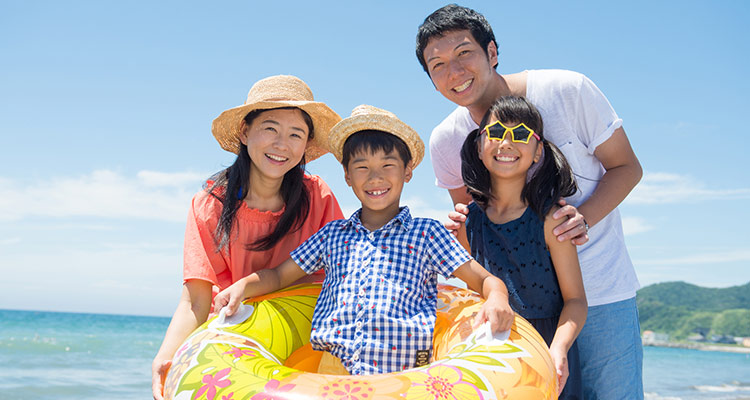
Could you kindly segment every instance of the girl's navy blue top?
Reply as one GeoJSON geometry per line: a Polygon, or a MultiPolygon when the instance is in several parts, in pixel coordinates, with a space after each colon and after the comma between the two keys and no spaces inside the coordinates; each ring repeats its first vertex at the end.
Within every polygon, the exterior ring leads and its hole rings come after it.
{"type": "Polygon", "coordinates": [[[556,275],[544,237],[544,223],[528,206],[522,216],[517,219],[501,224],[494,224],[477,204],[471,202],[466,227],[472,256],[491,273],[503,280],[508,289],[510,306],[525,319],[533,319],[559,317],[563,306],[563,300],[556,275]]]}

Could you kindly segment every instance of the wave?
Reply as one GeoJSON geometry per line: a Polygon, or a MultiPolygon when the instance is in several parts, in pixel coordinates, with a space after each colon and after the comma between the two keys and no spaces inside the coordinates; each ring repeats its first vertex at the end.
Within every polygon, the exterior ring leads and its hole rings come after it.
{"type": "Polygon", "coordinates": [[[697,385],[691,387],[701,392],[722,393],[731,393],[746,392],[750,393],[750,385],[740,382],[734,381],[729,384],[723,384],[718,386],[712,385],[697,385]]]}

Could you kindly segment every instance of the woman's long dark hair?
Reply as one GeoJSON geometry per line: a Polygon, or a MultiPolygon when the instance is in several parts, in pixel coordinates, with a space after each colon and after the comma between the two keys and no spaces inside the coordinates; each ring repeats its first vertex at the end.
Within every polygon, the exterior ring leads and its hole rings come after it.
{"type": "MultiPolygon", "coordinates": [[[[205,189],[223,204],[214,239],[217,245],[218,252],[231,241],[230,237],[237,213],[249,191],[248,183],[250,179],[251,160],[248,154],[247,146],[240,142],[238,156],[232,165],[216,174],[211,179],[215,182],[205,189]]],[[[267,235],[256,239],[254,242],[246,244],[246,249],[253,251],[262,251],[270,249],[278,243],[282,237],[301,228],[309,213],[310,203],[310,195],[304,183],[305,160],[304,154],[299,164],[294,167],[284,175],[280,190],[281,195],[285,204],[285,208],[274,230],[267,235]]],[[[293,107],[285,107],[279,109],[296,109],[300,110],[309,130],[308,141],[313,139],[314,135],[313,122],[309,115],[303,110],[293,107]]],[[[247,114],[244,120],[247,127],[251,125],[252,121],[263,112],[269,110],[254,110],[247,114]]]]}
{"type": "Polygon", "coordinates": [[[480,128],[471,132],[464,141],[460,154],[462,163],[461,167],[462,177],[468,192],[476,203],[484,210],[492,197],[497,198],[502,194],[491,192],[491,175],[479,157],[478,147],[482,131],[492,117],[504,123],[523,123],[536,132],[542,139],[540,143],[543,147],[543,158],[542,163],[535,172],[532,178],[528,180],[521,193],[521,197],[542,220],[559,198],[573,195],[577,190],[576,184],[573,173],[567,161],[562,153],[555,145],[544,139],[542,118],[537,109],[523,97],[513,96],[505,96],[496,100],[484,116],[480,124],[480,128]]]}

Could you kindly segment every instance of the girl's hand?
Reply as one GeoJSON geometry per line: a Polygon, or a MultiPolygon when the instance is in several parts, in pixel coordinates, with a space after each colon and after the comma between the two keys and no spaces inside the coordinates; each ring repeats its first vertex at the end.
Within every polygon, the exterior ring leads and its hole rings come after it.
{"type": "Polygon", "coordinates": [[[509,304],[507,298],[497,295],[491,295],[485,302],[479,312],[475,317],[473,327],[477,328],[486,321],[489,321],[492,332],[497,333],[510,330],[515,318],[515,314],[509,304]]]}
{"type": "Polygon", "coordinates": [[[244,277],[219,293],[214,299],[214,307],[213,312],[217,313],[224,307],[226,307],[225,316],[231,316],[236,312],[240,304],[245,298],[246,281],[244,277]]]}
{"type": "Polygon", "coordinates": [[[565,385],[569,375],[568,361],[567,356],[567,351],[559,346],[555,346],[554,343],[550,348],[550,353],[555,367],[558,380],[558,395],[561,393],[565,385]]]}
{"type": "Polygon", "coordinates": [[[168,371],[172,364],[172,360],[163,360],[155,359],[152,364],[152,393],[154,400],[163,400],[163,394],[164,384],[166,377],[168,371]]]}

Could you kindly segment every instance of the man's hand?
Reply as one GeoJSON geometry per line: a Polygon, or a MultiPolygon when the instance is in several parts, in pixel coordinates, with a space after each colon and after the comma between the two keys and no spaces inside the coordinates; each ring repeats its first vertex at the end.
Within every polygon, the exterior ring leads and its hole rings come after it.
{"type": "Polygon", "coordinates": [[[577,209],[571,205],[567,204],[564,199],[560,199],[558,203],[561,207],[553,214],[553,218],[557,220],[566,217],[552,232],[556,235],[559,242],[563,242],[570,239],[573,244],[581,246],[589,240],[588,233],[588,229],[583,215],[579,213],[577,209]]]}
{"type": "Polygon", "coordinates": [[[444,227],[448,230],[455,236],[457,236],[459,230],[465,222],[469,211],[467,205],[460,203],[456,203],[455,207],[455,211],[450,212],[448,215],[449,221],[444,223],[444,227]]]}

